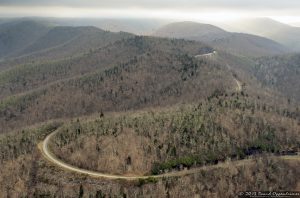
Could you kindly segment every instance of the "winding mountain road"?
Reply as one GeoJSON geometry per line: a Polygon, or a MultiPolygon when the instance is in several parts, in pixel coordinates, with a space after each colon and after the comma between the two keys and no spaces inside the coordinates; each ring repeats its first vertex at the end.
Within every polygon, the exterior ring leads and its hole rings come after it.
{"type": "MultiPolygon", "coordinates": [[[[102,173],[94,171],[83,169],[69,164],[57,158],[49,149],[49,143],[52,137],[58,133],[58,129],[47,136],[43,142],[39,143],[38,146],[43,156],[50,162],[56,166],[61,168],[67,171],[71,171],[80,174],[88,175],[88,176],[100,178],[113,179],[136,180],[141,179],[154,178],[177,177],[194,174],[202,170],[206,170],[220,167],[224,168],[233,165],[240,166],[252,163],[254,163],[254,159],[245,159],[241,160],[224,162],[213,165],[204,166],[187,170],[169,172],[158,175],[140,176],[142,175],[132,175],[128,176],[124,175],[117,175],[102,173]]],[[[300,160],[299,154],[294,156],[276,156],[279,158],[287,160],[300,160]]],[[[214,50],[212,53],[204,54],[195,56],[196,58],[201,57],[210,57],[218,53],[214,50]]],[[[242,87],[241,82],[234,77],[234,79],[237,85],[236,91],[242,91],[242,87]]],[[[231,70],[231,67],[227,64],[227,68],[231,70]]]]}
{"type": "MultiPolygon", "coordinates": [[[[217,56],[217,51],[214,51],[209,53],[197,55],[196,54],[195,58],[211,58],[215,56],[216,54],[217,56]]],[[[237,92],[241,92],[242,90],[242,85],[240,81],[233,75],[233,78],[236,83],[237,86],[236,89],[237,92]]],[[[232,72],[231,66],[227,64],[226,63],[226,68],[227,66],[228,70],[232,72]]]]}
{"type": "MultiPolygon", "coordinates": [[[[188,170],[176,171],[162,174],[158,175],[151,175],[147,176],[133,175],[129,176],[121,175],[116,175],[97,172],[84,169],[68,164],[59,159],[49,150],[49,146],[48,145],[51,140],[51,138],[57,134],[59,130],[56,130],[47,136],[44,141],[39,144],[38,146],[41,151],[41,152],[45,158],[46,159],[50,162],[56,166],[68,171],[71,171],[80,174],[88,175],[88,176],[100,178],[113,179],[136,180],[141,179],[154,178],[177,177],[193,174],[198,172],[202,170],[206,170],[214,168],[231,166],[233,164],[239,166],[252,163],[255,162],[251,159],[247,159],[228,162],[224,162],[213,165],[198,167],[200,168],[193,168],[188,170]]],[[[295,156],[280,156],[278,157],[284,159],[289,160],[300,160],[299,154],[295,156]]]]}

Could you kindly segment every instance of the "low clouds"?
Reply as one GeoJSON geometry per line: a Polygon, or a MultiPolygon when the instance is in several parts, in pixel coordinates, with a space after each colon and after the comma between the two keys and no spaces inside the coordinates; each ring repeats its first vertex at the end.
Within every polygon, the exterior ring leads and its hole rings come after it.
{"type": "Polygon", "coordinates": [[[175,0],[111,0],[107,1],[99,0],[50,0],[0,0],[0,6],[54,6],[77,7],[87,7],[112,8],[130,8],[135,7],[144,8],[151,9],[149,8],[172,9],[177,9],[181,8],[190,9],[209,9],[213,8],[224,9],[269,9],[289,9],[300,8],[300,0],[289,0],[285,1],[281,0],[175,0]]]}
{"type": "Polygon", "coordinates": [[[39,16],[62,17],[134,17],[163,18],[191,20],[205,19],[222,20],[233,19],[243,17],[269,17],[286,22],[292,22],[299,21],[300,17],[300,0],[219,0],[0,0],[0,17],[7,16],[11,17],[18,16],[39,16]]]}

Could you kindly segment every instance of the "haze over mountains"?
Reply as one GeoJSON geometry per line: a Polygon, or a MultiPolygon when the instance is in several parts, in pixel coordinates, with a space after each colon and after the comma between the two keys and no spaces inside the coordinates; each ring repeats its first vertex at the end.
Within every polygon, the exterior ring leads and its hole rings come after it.
{"type": "MultiPolygon", "coordinates": [[[[269,19],[259,19],[248,21],[244,21],[241,26],[237,23],[230,24],[230,27],[223,25],[223,27],[233,32],[226,31],[216,26],[192,22],[178,22],[165,25],[168,22],[144,20],[133,20],[129,21],[123,20],[79,20],[37,19],[6,20],[0,27],[0,38],[1,46],[0,57],[15,57],[27,54],[28,55],[35,52],[57,47],[63,48],[63,47],[76,50],[80,45],[83,49],[92,48],[102,44],[99,42],[104,42],[108,39],[101,39],[101,41],[94,39],[97,42],[90,42],[92,37],[97,38],[105,32],[95,28],[82,28],[91,25],[99,27],[106,30],[115,31],[121,30],[134,33],[139,33],[133,29],[142,29],[141,24],[145,23],[143,26],[147,27],[142,34],[176,38],[182,38],[204,42],[214,47],[221,49],[226,49],[235,54],[250,56],[273,55],[287,53],[298,50],[299,40],[298,28],[276,22],[269,19]],[[6,36],[11,31],[15,33],[8,36],[6,36]],[[70,47],[67,45],[79,45],[76,47],[70,47]],[[79,23],[81,28],[75,27],[79,23]],[[23,32],[21,36],[17,32],[23,32]],[[63,30],[62,25],[67,27],[63,30]],[[234,33],[234,31],[239,32],[245,33],[234,33]],[[46,45],[39,47],[36,45],[46,45]],[[60,33],[59,31],[67,31],[60,33]]],[[[76,53],[79,51],[64,50],[68,53],[76,53]]]]}
{"type": "Polygon", "coordinates": [[[0,58],[2,58],[6,56],[12,56],[17,53],[20,52],[37,40],[49,31],[49,27],[46,26],[42,24],[37,23],[33,21],[18,21],[14,22],[1,24],[0,29],[0,58]]]}
{"type": "MultiPolygon", "coordinates": [[[[122,33],[109,33],[103,30],[101,30],[95,27],[91,27],[87,26],[83,27],[61,26],[48,25],[44,23],[33,21],[25,21],[21,20],[21,21],[12,22],[13,24],[10,23],[1,25],[2,33],[0,39],[3,44],[0,47],[3,51],[0,55],[0,57],[10,56],[11,57],[16,57],[24,55],[29,55],[36,52],[42,53],[43,51],[47,50],[47,56],[50,56],[52,50],[55,48],[56,52],[58,49],[56,48],[68,48],[67,53],[72,54],[85,51],[108,44],[115,41],[122,33]],[[4,34],[9,34],[9,37],[8,37],[4,34]],[[9,53],[3,50],[11,51],[9,53]],[[9,33],[11,32],[15,32],[15,34],[9,33]],[[22,33],[22,36],[18,35],[22,33]]],[[[60,51],[63,53],[63,50],[60,51]]],[[[124,32],[124,36],[126,35],[124,32]]]]}
{"type": "Polygon", "coordinates": [[[153,35],[158,36],[172,38],[179,38],[199,41],[207,43],[212,46],[223,50],[227,49],[226,50],[234,54],[238,54],[248,56],[253,56],[272,55],[286,53],[288,52],[288,49],[282,45],[271,40],[265,38],[247,34],[226,32],[226,31],[215,26],[207,24],[203,24],[192,22],[181,22],[177,23],[173,23],[165,26],[157,30],[153,35]]]}
{"type": "Polygon", "coordinates": [[[234,31],[247,33],[262,36],[268,38],[269,38],[288,47],[294,51],[299,52],[300,50],[300,28],[281,23],[271,19],[267,18],[258,18],[256,19],[246,19],[239,21],[230,23],[227,27],[230,31],[234,31]]]}
{"type": "Polygon", "coordinates": [[[51,19],[46,19],[44,20],[49,20],[53,23],[58,25],[67,26],[94,26],[104,30],[106,30],[114,32],[120,32],[118,31],[128,32],[139,35],[148,34],[152,32],[160,26],[169,23],[169,20],[149,19],[91,19],[61,19],[49,18],[51,19]]]}

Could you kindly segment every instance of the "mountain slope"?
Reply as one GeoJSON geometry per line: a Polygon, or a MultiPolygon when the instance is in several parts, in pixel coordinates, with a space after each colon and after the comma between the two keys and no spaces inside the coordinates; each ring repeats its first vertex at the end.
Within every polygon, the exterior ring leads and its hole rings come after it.
{"type": "Polygon", "coordinates": [[[9,56],[13,56],[17,53],[23,50],[44,35],[49,29],[50,28],[44,25],[44,24],[33,21],[26,21],[20,20],[22,21],[14,21],[2,24],[0,24],[0,58],[3,58],[9,56]]]}
{"type": "Polygon", "coordinates": [[[247,56],[261,56],[268,55],[281,54],[289,51],[283,46],[269,39],[252,35],[247,34],[233,33],[227,32],[215,26],[210,25],[191,22],[181,22],[177,23],[173,23],[165,26],[158,30],[153,35],[158,36],[172,38],[180,38],[205,42],[214,47],[223,50],[236,54],[247,56]]]}
{"type": "Polygon", "coordinates": [[[24,49],[15,54],[15,58],[10,59],[0,63],[0,69],[5,70],[3,69],[9,68],[15,65],[24,64],[31,64],[34,62],[44,62],[68,58],[72,56],[79,56],[92,50],[100,48],[120,40],[132,37],[134,36],[131,34],[122,32],[116,33],[106,31],[93,27],[77,27],[59,26],[57,27],[53,27],[40,38],[24,49]]]}
{"type": "Polygon", "coordinates": [[[85,33],[85,31],[97,31],[97,29],[80,27],[67,27],[59,26],[51,29],[48,33],[44,35],[30,46],[25,49],[22,53],[27,54],[25,53],[29,53],[54,47],[68,42],[85,33]]]}
{"type": "Polygon", "coordinates": [[[256,60],[255,68],[254,72],[256,77],[261,81],[264,86],[270,87],[282,92],[285,96],[291,100],[300,101],[300,54],[290,55],[270,57],[266,57],[260,58],[256,60]]]}
{"type": "Polygon", "coordinates": [[[151,196],[159,198],[164,198],[166,193],[172,197],[192,197],[196,196],[215,197],[233,197],[243,189],[258,189],[265,188],[272,191],[277,189],[296,190],[299,176],[299,160],[290,160],[289,156],[283,160],[268,154],[257,154],[256,151],[276,152],[277,149],[288,149],[299,144],[299,126],[296,120],[281,114],[278,108],[270,108],[257,103],[251,104],[247,97],[229,97],[223,96],[214,97],[211,101],[200,101],[195,105],[166,109],[151,109],[145,112],[106,113],[101,117],[81,117],[69,121],[49,122],[11,132],[0,136],[0,161],[1,165],[0,174],[0,190],[3,196],[27,197],[33,194],[38,197],[67,195],[71,197],[81,197],[82,194],[94,197],[120,197],[129,197],[134,194],[143,197],[151,196]],[[95,178],[73,173],[58,167],[46,160],[36,147],[49,134],[56,130],[60,131],[52,143],[51,151],[69,163],[90,169],[100,169],[102,173],[115,172],[140,173],[144,166],[148,171],[151,167],[153,172],[174,171],[185,168],[205,165],[201,171],[196,171],[190,175],[171,178],[139,180],[130,182],[95,178]],[[249,151],[257,155],[242,161],[234,161],[238,159],[243,159],[249,151]],[[263,182],[256,182],[258,177],[263,182]],[[284,176],[289,175],[288,181],[284,176]]]}
{"type": "Polygon", "coordinates": [[[209,68],[208,64],[193,57],[198,54],[204,53],[210,48],[200,43],[180,40],[172,40],[143,37],[137,37],[124,40],[82,56],[66,62],[14,68],[1,74],[1,87],[2,99],[0,105],[2,130],[7,126],[17,126],[16,122],[21,126],[24,121],[33,123],[53,118],[66,117],[97,112],[101,109],[111,111],[138,108],[155,105],[165,105],[191,99],[207,96],[216,89],[231,89],[235,83],[226,72],[217,72],[220,68],[216,66],[209,68]],[[37,107],[41,113],[36,114],[37,107]],[[223,83],[219,80],[224,78],[223,83]]]}
{"type": "MultiPolygon", "coordinates": [[[[77,57],[43,63],[29,63],[24,65],[12,66],[7,70],[0,73],[0,98],[10,95],[16,94],[43,86],[56,81],[79,76],[99,70],[103,70],[108,68],[128,61],[137,56],[139,56],[150,50],[161,51],[171,53],[187,53],[192,55],[196,55],[211,52],[212,48],[197,42],[189,42],[181,40],[169,41],[165,39],[149,38],[146,37],[141,39],[139,37],[135,37],[124,40],[120,40],[99,49],[90,51],[87,53],[77,57]]],[[[107,37],[103,34],[104,39],[107,37]]]]}
{"type": "Polygon", "coordinates": [[[63,57],[66,56],[80,53],[107,45],[121,39],[128,38],[132,34],[122,33],[114,33],[106,31],[93,27],[77,27],[59,26],[52,28],[49,32],[34,43],[23,51],[22,54],[38,53],[34,56],[42,56],[46,54],[50,57],[54,54],[59,54],[63,57]]]}
{"type": "Polygon", "coordinates": [[[300,50],[300,27],[295,27],[285,24],[276,21],[268,18],[260,18],[256,19],[250,19],[241,21],[231,24],[237,31],[258,35],[263,36],[269,38],[278,42],[286,46],[295,51],[299,52],[300,50]]]}
{"type": "Polygon", "coordinates": [[[216,48],[229,52],[233,54],[242,55],[252,57],[267,56],[279,54],[283,54],[289,52],[289,50],[283,46],[271,40],[261,37],[248,34],[238,33],[231,33],[231,35],[225,38],[217,39],[210,42],[208,43],[211,45],[215,47],[216,48]]]}
{"type": "Polygon", "coordinates": [[[236,92],[237,84],[253,98],[259,97],[263,101],[278,105],[286,101],[285,96],[279,94],[270,87],[265,88],[260,86],[261,77],[254,75],[254,61],[248,61],[244,58],[231,57],[219,52],[211,58],[195,58],[196,55],[210,53],[213,49],[199,42],[182,40],[145,37],[136,37],[122,40],[84,55],[70,59],[44,64],[37,64],[13,67],[9,70],[0,73],[0,88],[1,92],[0,113],[0,121],[2,132],[28,124],[32,124],[50,119],[65,118],[96,113],[102,111],[119,111],[149,107],[174,105],[180,103],[190,103],[217,93],[227,93],[236,92]]]}

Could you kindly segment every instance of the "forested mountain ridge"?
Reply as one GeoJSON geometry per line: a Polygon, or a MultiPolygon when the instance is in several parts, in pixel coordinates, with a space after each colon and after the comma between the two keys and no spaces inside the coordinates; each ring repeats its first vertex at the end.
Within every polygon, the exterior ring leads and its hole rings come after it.
{"type": "Polygon", "coordinates": [[[162,37],[173,38],[181,38],[190,40],[194,40],[204,42],[214,47],[234,54],[253,57],[257,57],[266,55],[270,55],[283,54],[289,52],[288,48],[276,42],[266,38],[252,35],[248,34],[229,32],[215,26],[211,25],[192,22],[179,22],[175,23],[172,23],[162,27],[156,31],[153,35],[162,37]]]}
{"type": "Polygon", "coordinates": [[[0,25],[0,58],[3,58],[9,56],[14,56],[18,53],[25,49],[40,38],[49,31],[50,27],[46,26],[43,24],[33,21],[12,21],[14,22],[9,22],[1,24],[0,25]]]}
{"type": "Polygon", "coordinates": [[[4,70],[13,66],[27,63],[29,64],[36,63],[40,63],[63,59],[73,57],[79,56],[91,50],[94,50],[116,42],[116,41],[128,38],[133,37],[133,35],[125,32],[114,33],[106,31],[93,27],[77,27],[60,26],[56,27],[52,27],[47,29],[49,30],[39,37],[33,42],[29,45],[21,49],[17,52],[15,52],[14,56],[0,63],[0,70],[4,70]]]}
{"type": "Polygon", "coordinates": [[[255,62],[251,60],[248,62],[242,59],[244,66],[238,62],[238,58],[233,55],[232,59],[221,53],[210,59],[196,59],[196,55],[213,52],[211,47],[197,42],[173,39],[173,40],[148,37],[135,37],[120,40],[108,45],[71,59],[47,63],[16,66],[0,73],[1,104],[2,132],[12,127],[19,127],[26,123],[34,123],[51,119],[78,116],[82,114],[86,115],[101,111],[119,111],[142,108],[152,106],[162,106],[186,102],[192,102],[198,99],[207,97],[216,90],[227,91],[236,89],[236,80],[243,78],[241,83],[245,84],[249,93],[254,97],[259,96],[264,100],[276,96],[276,92],[272,91],[272,87],[268,94],[264,88],[259,86],[260,82],[259,71],[255,69],[255,62]],[[248,75],[254,75],[254,79],[248,75]]]}
{"type": "MultiPolygon", "coordinates": [[[[133,109],[147,106],[158,105],[163,105],[186,101],[194,100],[198,97],[202,97],[207,96],[216,89],[234,89],[235,84],[231,76],[221,69],[218,65],[214,66],[204,61],[195,59],[194,55],[210,50],[207,46],[181,40],[175,40],[159,39],[143,37],[136,37],[133,39],[125,40],[116,43],[117,48],[123,53],[120,46],[125,45],[126,53],[129,48],[131,52],[137,52],[127,62],[115,63],[115,65],[104,65],[103,67],[92,64],[91,70],[82,76],[81,72],[76,74],[71,78],[65,78],[63,75],[72,73],[68,66],[61,70],[48,70],[50,74],[54,71],[53,76],[57,77],[60,71],[61,71],[63,79],[59,80],[57,79],[47,86],[47,76],[43,79],[43,75],[39,72],[35,73],[40,81],[38,85],[46,84],[40,87],[33,84],[25,78],[26,86],[34,86],[36,88],[29,92],[20,95],[8,96],[1,101],[1,111],[6,124],[2,122],[3,126],[16,126],[16,121],[20,124],[23,122],[31,122],[42,121],[46,119],[64,117],[93,113],[101,110],[110,111],[133,109]],[[29,113],[34,117],[28,116],[29,113]],[[222,83],[221,78],[225,80],[222,83]],[[190,95],[191,91],[195,93],[190,95]],[[27,119],[32,117],[31,121],[27,119]],[[204,87],[211,87],[210,89],[204,87]]],[[[83,56],[82,62],[77,62],[81,65],[84,59],[98,61],[101,54],[96,51],[87,56],[83,56]]],[[[72,67],[74,72],[76,73],[76,67],[72,67]]],[[[21,81],[20,86],[24,86],[21,81]]],[[[4,90],[10,91],[3,87],[4,90]]],[[[118,53],[117,49],[114,53],[118,53]]],[[[52,67],[44,67],[48,69],[52,67]]]]}
{"type": "Polygon", "coordinates": [[[84,54],[77,57],[65,59],[61,61],[55,61],[44,63],[31,63],[23,65],[17,65],[0,73],[0,86],[1,92],[0,97],[16,94],[25,91],[59,80],[81,75],[114,66],[118,64],[126,62],[135,57],[143,54],[147,52],[165,51],[170,53],[181,54],[188,54],[192,56],[209,52],[214,50],[210,47],[201,43],[179,40],[156,39],[148,37],[133,37],[135,38],[124,39],[100,48],[99,49],[91,50],[84,54]]]}

